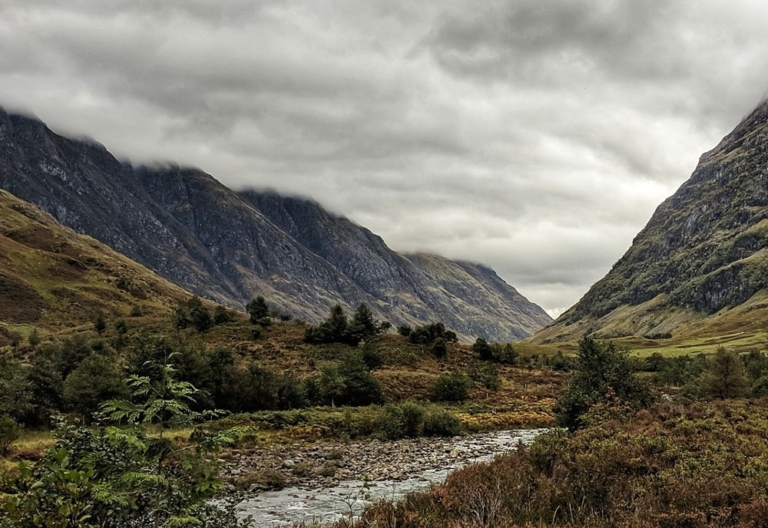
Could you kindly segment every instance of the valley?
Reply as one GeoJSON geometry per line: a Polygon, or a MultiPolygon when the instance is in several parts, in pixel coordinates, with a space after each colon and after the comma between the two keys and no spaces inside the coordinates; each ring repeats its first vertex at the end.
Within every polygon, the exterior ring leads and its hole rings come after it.
{"type": "Polygon", "coordinates": [[[248,508],[263,522],[311,523],[318,518],[337,527],[394,526],[751,526],[764,510],[766,469],[762,446],[768,388],[765,321],[768,316],[763,232],[766,210],[764,127],[768,126],[768,103],[761,105],[700,162],[690,181],[663,203],[614,268],[555,322],[485,266],[424,254],[397,254],[372,232],[305,199],[258,191],[234,192],[197,169],[135,167],[118,161],[99,145],[57,136],[39,121],[2,113],[0,192],[0,479],[1,527],[59,526],[63,510],[74,512],[66,527],[193,522],[216,528],[245,528],[248,508]],[[339,497],[346,497],[349,514],[340,514],[339,497]],[[128,197],[118,212],[114,196],[128,197]],[[531,443],[512,447],[519,435],[531,443]]]}

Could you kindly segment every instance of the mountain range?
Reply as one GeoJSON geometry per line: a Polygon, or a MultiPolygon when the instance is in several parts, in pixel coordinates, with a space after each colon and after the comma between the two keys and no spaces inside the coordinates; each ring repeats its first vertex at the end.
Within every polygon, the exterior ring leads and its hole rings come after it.
{"type": "Polygon", "coordinates": [[[0,187],[47,212],[61,224],[96,239],[184,289],[239,310],[255,295],[263,295],[273,307],[313,323],[326,317],[331,306],[338,303],[351,310],[361,303],[369,304],[375,315],[396,324],[420,324],[439,320],[468,340],[478,336],[494,341],[513,341],[526,337],[551,321],[545,311],[525,298],[488,267],[467,262],[456,262],[431,254],[400,254],[390,249],[380,237],[344,217],[329,213],[315,201],[264,191],[234,191],[201,170],[176,166],[138,167],[118,160],[97,142],[61,137],[37,119],[0,111],[0,187]]]}
{"type": "Polygon", "coordinates": [[[713,149],[702,155],[691,177],[674,194],[659,206],[644,229],[637,235],[629,249],[604,278],[595,283],[581,300],[535,337],[537,342],[567,341],[585,333],[595,332],[610,336],[669,336],[682,330],[695,334],[718,333],[749,330],[763,331],[768,311],[766,292],[768,285],[768,101],[761,104],[713,149]]]}

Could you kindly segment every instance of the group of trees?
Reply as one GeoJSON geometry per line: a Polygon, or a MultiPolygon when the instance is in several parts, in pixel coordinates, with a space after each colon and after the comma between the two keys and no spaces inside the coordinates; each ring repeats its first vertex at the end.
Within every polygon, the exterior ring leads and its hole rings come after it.
{"type": "Polygon", "coordinates": [[[619,348],[613,341],[599,341],[590,337],[584,337],[580,342],[573,373],[566,391],[559,399],[555,408],[559,424],[571,429],[580,428],[584,423],[584,416],[597,406],[618,404],[638,408],[648,406],[652,401],[652,384],[662,389],[674,387],[685,398],[720,399],[744,397],[762,397],[768,395],[768,357],[765,352],[754,350],[742,355],[734,351],[719,347],[714,354],[689,356],[666,357],[656,353],[642,360],[631,358],[626,350],[619,348]],[[653,375],[641,377],[637,375],[641,370],[653,375]]]}
{"type": "Polygon", "coordinates": [[[198,297],[194,296],[186,302],[179,304],[174,313],[174,324],[176,328],[180,330],[191,327],[201,333],[206,331],[214,326],[231,322],[235,320],[235,316],[233,312],[220,305],[215,307],[213,316],[198,297]]]}
{"type": "Polygon", "coordinates": [[[312,344],[341,343],[355,346],[364,341],[368,341],[381,334],[391,327],[389,322],[375,320],[371,311],[365,304],[361,304],[354,313],[352,319],[348,319],[341,305],[332,306],[329,317],[318,326],[307,328],[305,335],[305,341],[312,344]]]}
{"type": "Polygon", "coordinates": [[[107,426],[88,428],[59,421],[55,434],[56,442],[34,466],[22,463],[17,471],[3,476],[0,500],[0,528],[52,528],[67,527],[90,528],[126,528],[138,526],[191,526],[225,528],[243,528],[251,523],[238,518],[234,500],[218,505],[208,502],[223,485],[218,478],[218,466],[212,454],[222,447],[233,444],[243,432],[235,429],[209,433],[197,425],[185,445],[178,445],[163,437],[162,425],[171,420],[183,425],[198,423],[206,417],[190,408],[197,390],[193,385],[175,379],[175,370],[171,364],[151,364],[148,369],[160,372],[160,378],[155,380],[147,376],[133,376],[126,381],[131,390],[124,398],[106,401],[100,405],[103,422],[122,423],[123,427],[107,426]],[[145,427],[154,422],[161,422],[160,436],[149,436],[145,427]]]}

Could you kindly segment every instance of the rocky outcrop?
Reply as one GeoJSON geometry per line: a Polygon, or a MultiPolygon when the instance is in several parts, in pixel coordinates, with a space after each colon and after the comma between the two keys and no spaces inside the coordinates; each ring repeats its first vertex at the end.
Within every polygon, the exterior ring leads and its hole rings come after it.
{"type": "MultiPolygon", "coordinates": [[[[568,334],[565,327],[590,318],[593,330],[599,330],[607,318],[625,308],[650,303],[656,312],[673,309],[710,314],[740,305],[768,286],[768,107],[768,102],[764,102],[747,117],[711,151],[704,154],[691,177],[675,194],[660,205],[646,226],[635,238],[631,247],[606,276],[595,284],[576,305],[561,316],[546,333],[553,334],[559,329],[568,334]]],[[[641,328],[628,328],[636,333],[641,328]]],[[[653,328],[643,328],[647,332],[653,332],[653,328]]]]}
{"type": "Polygon", "coordinates": [[[550,322],[546,313],[500,279],[491,269],[471,264],[454,262],[435,256],[404,256],[389,249],[381,238],[347,219],[330,214],[315,202],[266,192],[235,192],[200,170],[176,167],[135,167],[117,160],[102,146],[93,142],[72,140],[53,133],[39,120],[0,112],[0,187],[40,207],[66,226],[97,239],[192,292],[239,309],[256,294],[264,295],[275,307],[314,323],[325,317],[333,304],[339,303],[351,310],[361,303],[367,303],[377,316],[396,324],[441,321],[467,339],[481,336],[494,341],[518,340],[550,322]]]}

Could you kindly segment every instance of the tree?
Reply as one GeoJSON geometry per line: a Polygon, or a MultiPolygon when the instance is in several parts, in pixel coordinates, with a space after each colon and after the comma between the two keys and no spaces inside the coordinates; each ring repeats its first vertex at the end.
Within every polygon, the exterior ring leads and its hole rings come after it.
{"type": "Polygon", "coordinates": [[[162,432],[173,423],[181,424],[189,423],[206,414],[194,413],[189,406],[194,400],[193,396],[199,390],[190,383],[183,381],[178,381],[175,377],[176,368],[169,362],[176,357],[178,353],[174,352],[167,356],[167,363],[157,366],[160,373],[159,379],[154,380],[149,376],[131,376],[126,380],[126,384],[130,389],[134,399],[140,403],[119,399],[112,399],[102,404],[101,408],[112,420],[119,421],[124,420],[130,424],[143,424],[160,423],[160,438],[164,437],[162,432]]]}
{"type": "Polygon", "coordinates": [[[442,374],[435,380],[432,389],[434,399],[438,401],[462,401],[467,399],[469,394],[469,390],[472,384],[471,379],[463,371],[454,371],[449,374],[442,374]]]}
{"type": "Polygon", "coordinates": [[[586,336],[580,340],[577,362],[566,391],[557,402],[554,409],[559,425],[571,429],[582,427],[582,417],[594,404],[603,403],[624,402],[636,407],[643,407],[651,401],[648,386],[635,376],[632,364],[626,350],[619,349],[612,341],[598,342],[593,338],[586,336]]]}
{"type": "Polygon", "coordinates": [[[23,463],[2,484],[4,495],[0,496],[0,526],[24,528],[42,527],[46,528],[147,527],[196,526],[204,528],[243,528],[250,525],[250,520],[238,520],[234,501],[227,501],[221,506],[209,501],[221,489],[215,452],[225,445],[231,445],[244,433],[243,429],[231,429],[212,434],[196,426],[186,443],[179,445],[165,439],[148,436],[145,426],[170,410],[186,424],[205,417],[190,410],[185,402],[196,389],[188,384],[173,381],[171,365],[162,365],[157,367],[168,374],[162,386],[156,386],[148,378],[134,377],[127,382],[134,390],[133,399],[141,404],[115,399],[101,406],[108,419],[130,422],[128,428],[108,427],[93,429],[67,425],[62,421],[55,433],[56,443],[34,467],[23,463]]]}
{"type": "Polygon", "coordinates": [[[11,446],[20,437],[20,427],[17,422],[13,418],[6,414],[0,414],[0,456],[6,456],[10,451],[11,446]]]}
{"type": "Polygon", "coordinates": [[[727,351],[724,347],[719,347],[710,360],[702,382],[701,388],[704,395],[711,397],[723,399],[744,396],[747,385],[742,360],[734,350],[727,351]]]}
{"type": "Polygon", "coordinates": [[[99,312],[96,317],[94,321],[94,328],[98,335],[101,335],[107,327],[107,324],[103,313],[99,312]]]}
{"type": "Polygon", "coordinates": [[[437,337],[433,342],[431,347],[431,351],[434,356],[439,359],[445,358],[447,354],[447,347],[445,339],[441,337],[437,337]]]}
{"type": "Polygon", "coordinates": [[[346,381],[337,365],[327,365],[322,368],[320,378],[318,383],[321,396],[324,400],[329,400],[332,407],[335,406],[336,400],[344,396],[346,389],[346,381]]]}
{"type": "Polygon", "coordinates": [[[246,305],[246,310],[250,317],[250,322],[253,324],[263,324],[265,320],[269,322],[269,308],[263,296],[257,296],[246,305]]]}
{"type": "Polygon", "coordinates": [[[406,324],[402,324],[397,327],[397,330],[398,334],[404,337],[409,337],[412,332],[412,327],[406,324]]]}
{"type": "Polygon", "coordinates": [[[127,391],[123,381],[123,375],[114,359],[94,352],[79,364],[77,368],[68,375],[63,384],[63,399],[67,408],[83,416],[86,421],[90,422],[93,413],[103,401],[127,396],[127,391]]]}
{"type": "Polygon", "coordinates": [[[481,360],[493,360],[493,351],[491,347],[484,338],[478,337],[472,346],[472,350],[478,354],[481,360]]]}
{"type": "Polygon", "coordinates": [[[355,312],[349,325],[348,333],[349,337],[349,341],[356,341],[355,345],[361,341],[367,341],[381,332],[380,327],[377,322],[373,317],[373,312],[364,304],[360,304],[355,312]]]}
{"type": "Polygon", "coordinates": [[[213,320],[208,310],[199,298],[195,296],[187,302],[188,318],[190,323],[199,333],[203,333],[213,326],[213,320]]]}
{"type": "Polygon", "coordinates": [[[219,325],[229,323],[234,320],[233,314],[223,306],[219,305],[214,309],[213,321],[215,325],[219,325]]]}

